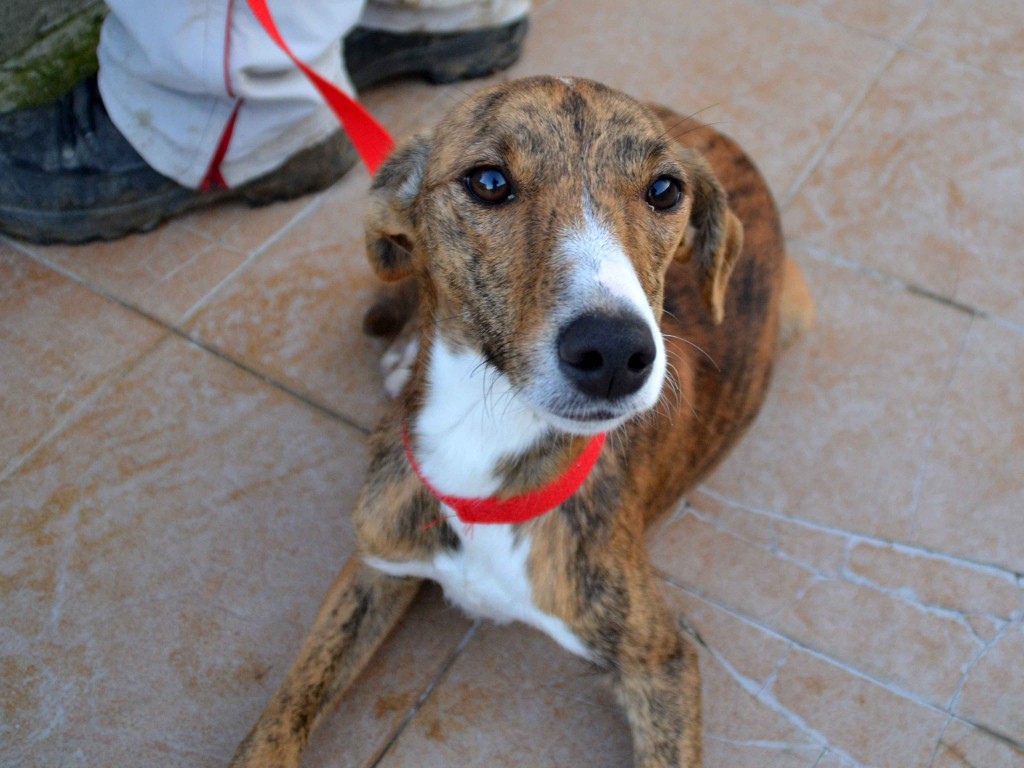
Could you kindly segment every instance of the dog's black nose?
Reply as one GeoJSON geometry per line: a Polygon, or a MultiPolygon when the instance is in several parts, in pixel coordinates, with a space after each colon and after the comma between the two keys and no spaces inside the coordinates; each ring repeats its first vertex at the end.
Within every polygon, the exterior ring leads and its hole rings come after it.
{"type": "Polygon", "coordinates": [[[614,400],[634,393],[641,388],[649,376],[656,357],[655,343],[648,325],[638,318],[618,315],[604,315],[590,314],[579,317],[564,329],[558,341],[558,349],[560,368],[579,390],[591,396],[614,400]]]}

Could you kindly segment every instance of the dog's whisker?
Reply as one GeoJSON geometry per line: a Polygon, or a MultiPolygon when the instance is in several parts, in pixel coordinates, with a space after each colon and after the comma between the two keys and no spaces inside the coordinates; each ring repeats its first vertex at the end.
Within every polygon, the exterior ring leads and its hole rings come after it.
{"type": "Polygon", "coordinates": [[[687,339],[680,336],[669,334],[662,334],[667,338],[675,339],[689,345],[704,355],[712,364],[718,372],[722,371],[716,362],[708,352],[695,343],[687,339]]]}

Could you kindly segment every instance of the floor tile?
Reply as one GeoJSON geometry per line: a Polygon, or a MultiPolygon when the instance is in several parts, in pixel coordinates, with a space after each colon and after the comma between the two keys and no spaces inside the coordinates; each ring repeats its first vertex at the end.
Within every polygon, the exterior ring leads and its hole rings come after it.
{"type": "Polygon", "coordinates": [[[473,624],[459,611],[446,603],[439,588],[432,585],[426,588],[351,688],[332,709],[315,732],[303,760],[304,768],[354,768],[370,764],[371,760],[384,750],[387,742],[379,735],[395,733],[446,664],[473,624]]]}
{"type": "Polygon", "coordinates": [[[923,480],[914,539],[928,547],[974,560],[1003,566],[1018,573],[1024,572],[1024,521],[1020,513],[1024,490],[1024,379],[1009,372],[1024,370],[1024,335],[979,319],[973,325],[939,418],[933,445],[923,480]]]}
{"type": "Polygon", "coordinates": [[[1021,768],[1024,764],[1024,751],[959,721],[953,721],[944,734],[932,768],[971,768],[977,766],[990,766],[994,768],[1021,768]]]}
{"type": "Polygon", "coordinates": [[[847,537],[831,532],[822,531],[801,523],[747,510],[722,498],[716,498],[703,490],[696,490],[687,495],[692,513],[700,519],[712,521],[714,525],[747,542],[755,544],[770,551],[780,557],[821,575],[832,576],[837,575],[843,567],[850,541],[847,537]]]}
{"type": "Polygon", "coordinates": [[[366,90],[359,99],[381,124],[397,139],[432,126],[440,116],[458,101],[485,84],[486,80],[472,80],[446,85],[436,85],[413,79],[392,81],[366,90]]]}
{"type": "MultiPolygon", "coordinates": [[[[899,590],[889,592],[812,571],[793,563],[786,554],[767,545],[753,545],[692,515],[677,520],[661,532],[651,551],[655,566],[674,583],[721,606],[754,619],[789,639],[940,707],[946,707],[956,694],[962,677],[962,668],[976,658],[984,646],[964,617],[942,614],[904,598],[899,590]]],[[[1016,586],[1006,598],[1020,608],[1016,586]]],[[[777,650],[769,654],[778,659],[777,650]]]]}
{"type": "Polygon", "coordinates": [[[614,0],[564,0],[552,5],[528,37],[523,58],[504,77],[540,74],[590,77],[620,89],[639,99],[659,101],[684,115],[698,110],[700,119],[713,124],[740,141],[764,173],[777,196],[783,197],[854,98],[870,81],[890,51],[889,45],[853,30],[805,16],[780,11],[764,3],[744,0],[726,0],[709,13],[706,5],[692,0],[652,0],[640,14],[614,0]]]}
{"type": "Polygon", "coordinates": [[[753,765],[778,766],[813,766],[823,749],[812,735],[801,730],[782,713],[768,706],[750,691],[745,689],[729,671],[724,668],[709,654],[701,654],[702,698],[705,748],[708,754],[705,763],[707,767],[731,768],[736,763],[753,765]]]}
{"type": "Polygon", "coordinates": [[[1024,80],[1024,17],[1018,4],[1010,0],[937,0],[923,25],[909,41],[912,46],[934,54],[950,58],[989,71],[1024,80]]]}
{"type": "Polygon", "coordinates": [[[85,400],[158,340],[163,329],[0,243],[0,422],[0,470],[32,450],[44,436],[63,422],[85,400]]]}
{"type": "Polygon", "coordinates": [[[779,0],[779,4],[790,7],[893,40],[900,40],[919,19],[922,13],[927,7],[927,0],[870,0],[866,2],[850,2],[850,0],[779,0]]]}
{"type": "Polygon", "coordinates": [[[702,596],[758,619],[767,619],[794,601],[816,577],[812,571],[776,556],[765,549],[747,542],[700,519],[693,514],[689,514],[667,526],[650,549],[653,565],[675,584],[693,591],[702,596]]]}
{"type": "Polygon", "coordinates": [[[771,691],[779,703],[828,740],[831,746],[862,764],[884,768],[926,768],[947,720],[945,714],[924,707],[806,652],[794,650],[780,670],[771,691]]]}
{"type": "Polygon", "coordinates": [[[316,206],[205,305],[187,325],[188,332],[199,340],[347,416],[365,428],[373,425],[385,399],[377,368],[383,345],[364,336],[361,329],[362,317],[381,285],[367,263],[363,247],[362,204],[366,189],[365,180],[349,176],[319,200],[316,206]]]}
{"type": "Polygon", "coordinates": [[[780,358],[764,409],[745,438],[706,484],[711,490],[753,508],[770,510],[832,527],[905,542],[912,531],[916,481],[924,466],[927,440],[970,321],[966,315],[821,260],[807,258],[798,248],[793,250],[806,275],[817,304],[818,325],[780,358]]]}
{"type": "Polygon", "coordinates": [[[984,656],[968,672],[961,698],[956,707],[957,714],[969,721],[985,727],[1020,744],[1024,744],[1024,666],[1019,661],[1024,658],[1024,626],[1018,621],[1009,627],[994,643],[984,656]]]}
{"type": "Polygon", "coordinates": [[[242,202],[230,202],[191,212],[177,220],[182,227],[199,233],[236,251],[251,254],[264,246],[307,208],[316,203],[317,195],[307,195],[290,201],[279,202],[266,206],[254,208],[242,202]]]}
{"type": "Polygon", "coordinates": [[[980,614],[1005,619],[1020,616],[1022,609],[1022,594],[1013,575],[1007,572],[983,568],[949,558],[931,556],[907,549],[861,542],[851,549],[846,571],[850,576],[899,595],[905,595],[915,603],[969,615],[980,614]]]}
{"type": "Polygon", "coordinates": [[[891,684],[941,708],[946,707],[955,695],[962,677],[962,669],[980,653],[982,645],[965,623],[956,618],[934,614],[872,589],[837,580],[817,581],[796,601],[771,619],[772,627],[803,645],[859,670],[884,683],[891,684]]]}
{"type": "Polygon", "coordinates": [[[785,657],[791,643],[778,635],[774,635],[688,591],[666,584],[663,592],[670,610],[692,628],[718,664],[725,665],[736,675],[741,676],[750,688],[761,689],[767,686],[771,677],[785,657]]]}
{"type": "Polygon", "coordinates": [[[670,610],[683,618],[699,637],[704,733],[708,765],[732,766],[732,759],[743,765],[757,758],[769,765],[812,765],[824,748],[812,735],[801,730],[782,713],[759,698],[759,693],[768,687],[779,666],[783,663],[791,644],[691,594],[674,587],[664,589],[670,610]]]}
{"type": "Polygon", "coordinates": [[[605,766],[629,765],[632,754],[626,722],[614,703],[614,699],[588,665],[557,647],[551,639],[521,625],[500,626],[486,622],[380,765],[384,767],[413,766],[419,768],[531,766],[546,767],[574,765],[605,766]]]}
{"type": "Polygon", "coordinates": [[[87,284],[167,323],[175,323],[193,306],[243,262],[244,256],[186,228],[176,221],[148,233],[133,235],[114,241],[75,246],[29,246],[32,252],[78,276],[87,284]]]}
{"type": "Polygon", "coordinates": [[[85,765],[157,765],[169,754],[180,765],[223,765],[281,676],[320,599],[354,544],[349,515],[364,467],[363,436],[232,366],[179,340],[170,338],[120,381],[76,423],[5,482],[0,492],[0,603],[3,613],[0,635],[0,691],[13,691],[18,718],[0,723],[3,762],[58,765],[66,755],[78,754],[85,765]]]}
{"type": "Polygon", "coordinates": [[[786,212],[785,223],[789,236],[942,295],[1024,325],[1024,262],[1019,257],[1019,201],[1024,195],[1024,144],[1006,137],[1024,135],[1024,83],[992,77],[919,54],[903,52],[894,60],[786,212]]]}

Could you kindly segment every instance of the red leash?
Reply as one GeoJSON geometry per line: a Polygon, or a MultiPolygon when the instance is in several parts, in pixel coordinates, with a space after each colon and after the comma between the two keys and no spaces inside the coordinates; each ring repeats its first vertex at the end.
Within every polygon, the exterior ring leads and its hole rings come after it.
{"type": "Polygon", "coordinates": [[[437,499],[454,510],[461,521],[468,524],[513,524],[526,522],[544,514],[567,501],[582,485],[597,462],[605,440],[605,434],[598,434],[590,440],[582,453],[565,473],[546,485],[525,494],[507,499],[488,498],[484,499],[453,496],[443,494],[433,487],[423,474],[413,455],[407,428],[403,424],[403,440],[408,461],[421,482],[437,499]]]}
{"type": "Polygon", "coordinates": [[[248,5],[268,34],[314,85],[337,116],[347,135],[373,176],[394,148],[394,139],[369,113],[365,108],[334,85],[322,77],[295,56],[283,39],[271,14],[265,0],[248,0],[248,5]]]}

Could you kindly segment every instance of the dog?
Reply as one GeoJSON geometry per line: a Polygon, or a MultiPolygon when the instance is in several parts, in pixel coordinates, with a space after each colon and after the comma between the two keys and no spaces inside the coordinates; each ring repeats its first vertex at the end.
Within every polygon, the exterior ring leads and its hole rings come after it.
{"type": "Polygon", "coordinates": [[[359,548],[338,576],[283,683],[236,753],[232,765],[253,768],[298,766],[305,743],[326,703],[346,688],[412,601],[423,578],[440,582],[448,598],[474,616],[528,623],[606,672],[629,721],[636,767],[700,766],[701,757],[701,686],[695,650],[666,606],[642,543],[642,531],[721,461],[760,410],[778,350],[810,324],[814,307],[799,270],[786,258],[779,217],[770,192],[753,163],[731,139],[698,123],[588,80],[540,77],[507,82],[480,92],[457,105],[436,128],[403,142],[374,178],[364,221],[368,259],[380,278],[415,285],[419,299],[374,307],[377,325],[393,309],[397,327],[418,304],[419,339],[408,380],[372,437],[370,467],[354,513],[359,548]]]}

